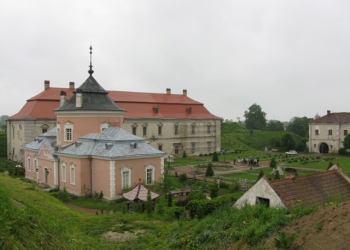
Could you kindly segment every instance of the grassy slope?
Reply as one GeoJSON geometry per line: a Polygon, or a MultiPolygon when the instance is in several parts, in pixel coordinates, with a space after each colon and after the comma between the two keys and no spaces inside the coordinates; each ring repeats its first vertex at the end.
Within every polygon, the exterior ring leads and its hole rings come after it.
{"type": "MultiPolygon", "coordinates": [[[[266,146],[270,149],[273,148],[273,138],[281,138],[285,131],[264,131],[254,130],[251,135],[251,131],[245,128],[245,127],[234,122],[223,122],[222,125],[222,133],[221,137],[222,141],[222,148],[228,150],[234,149],[237,150],[247,150],[252,149],[263,150],[266,146]]],[[[303,138],[293,133],[290,133],[297,145],[303,138]]]]}

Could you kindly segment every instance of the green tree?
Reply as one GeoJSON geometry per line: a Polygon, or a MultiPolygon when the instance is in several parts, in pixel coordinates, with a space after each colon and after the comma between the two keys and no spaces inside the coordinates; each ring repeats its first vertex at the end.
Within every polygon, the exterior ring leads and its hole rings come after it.
{"type": "Polygon", "coordinates": [[[272,158],[269,165],[271,168],[276,168],[277,164],[276,160],[274,159],[276,158],[272,158]]]}
{"type": "Polygon", "coordinates": [[[214,162],[218,162],[219,160],[219,158],[216,152],[213,153],[212,161],[214,162]]]}
{"type": "Polygon", "coordinates": [[[280,179],[280,175],[278,169],[277,171],[276,169],[275,174],[274,180],[280,179]]]}
{"type": "Polygon", "coordinates": [[[257,181],[260,180],[264,175],[264,173],[261,168],[260,170],[257,181]]]}
{"type": "Polygon", "coordinates": [[[210,163],[207,165],[206,174],[204,175],[208,176],[209,176],[209,177],[214,175],[214,172],[212,168],[212,164],[210,163]]]}
{"type": "Polygon", "coordinates": [[[168,200],[167,198],[168,206],[168,207],[172,207],[172,203],[173,197],[170,191],[168,194],[168,200]]]}
{"type": "Polygon", "coordinates": [[[284,131],[284,124],[280,121],[278,121],[270,120],[267,125],[267,130],[270,131],[284,131]]]}
{"type": "Polygon", "coordinates": [[[345,138],[344,137],[344,141],[343,144],[345,149],[350,149],[350,134],[347,134],[345,138]]]}
{"type": "Polygon", "coordinates": [[[291,134],[289,133],[285,133],[282,135],[281,142],[281,147],[285,150],[291,150],[296,148],[296,144],[291,134]]]}
{"type": "Polygon", "coordinates": [[[183,173],[179,175],[179,179],[181,183],[183,183],[187,181],[187,177],[188,178],[186,173],[183,173]]]}
{"type": "Polygon", "coordinates": [[[259,130],[266,130],[266,113],[262,111],[260,105],[254,104],[253,105],[249,107],[248,111],[245,111],[244,118],[245,116],[245,124],[248,129],[259,130]]]}
{"type": "Polygon", "coordinates": [[[296,117],[292,118],[286,129],[289,132],[293,132],[303,137],[309,137],[309,124],[312,120],[313,122],[313,118],[308,118],[304,116],[305,117],[296,117]]]}
{"type": "Polygon", "coordinates": [[[216,183],[212,183],[210,186],[209,190],[210,192],[210,197],[213,198],[217,197],[218,195],[219,189],[217,184],[216,183]]]}
{"type": "Polygon", "coordinates": [[[148,216],[150,216],[152,212],[152,202],[150,190],[148,190],[147,195],[147,200],[145,204],[145,209],[147,213],[148,216]]]}

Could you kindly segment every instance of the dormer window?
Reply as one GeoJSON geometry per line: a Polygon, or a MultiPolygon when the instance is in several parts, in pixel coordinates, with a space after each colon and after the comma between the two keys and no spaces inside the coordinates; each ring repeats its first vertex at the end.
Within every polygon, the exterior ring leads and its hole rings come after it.
{"type": "Polygon", "coordinates": [[[186,109],[188,114],[191,114],[192,112],[192,107],[189,107],[186,109]]]}
{"type": "Polygon", "coordinates": [[[155,113],[159,113],[159,109],[158,105],[154,106],[153,105],[153,110],[155,113]]]}

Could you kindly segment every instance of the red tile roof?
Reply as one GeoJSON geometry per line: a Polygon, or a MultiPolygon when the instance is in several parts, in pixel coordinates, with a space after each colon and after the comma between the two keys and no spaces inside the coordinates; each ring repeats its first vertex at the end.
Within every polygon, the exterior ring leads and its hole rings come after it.
{"type": "MultiPolygon", "coordinates": [[[[179,94],[169,94],[133,92],[119,91],[108,91],[111,99],[119,106],[127,111],[124,117],[127,118],[175,118],[179,119],[183,118],[204,119],[218,119],[220,118],[212,114],[205,108],[203,104],[192,99],[185,95],[179,94]],[[159,106],[158,113],[153,110],[154,106],[159,106]],[[188,112],[188,107],[192,107],[192,111],[188,112]]],[[[37,95],[27,100],[27,102],[18,113],[10,117],[10,119],[41,118],[56,118],[55,114],[53,110],[59,107],[60,103],[60,94],[61,90],[66,91],[67,99],[68,99],[72,96],[75,89],[71,88],[55,88],[49,87],[37,95]]]]}
{"type": "Polygon", "coordinates": [[[270,182],[271,187],[273,188],[287,208],[290,208],[296,205],[300,205],[308,207],[315,207],[330,202],[335,202],[340,197],[348,199],[350,198],[350,183],[336,170],[331,170],[323,172],[291,179],[283,179],[270,182]]]}
{"type": "Polygon", "coordinates": [[[339,122],[346,123],[350,123],[350,113],[346,112],[341,112],[337,113],[330,113],[315,120],[311,122],[312,124],[315,123],[341,123],[339,122]]]}

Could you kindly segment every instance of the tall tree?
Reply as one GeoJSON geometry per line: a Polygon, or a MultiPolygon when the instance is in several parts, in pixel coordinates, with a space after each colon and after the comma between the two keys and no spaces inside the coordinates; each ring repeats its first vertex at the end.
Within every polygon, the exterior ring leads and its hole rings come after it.
{"type": "Polygon", "coordinates": [[[309,135],[309,124],[312,120],[313,122],[313,118],[308,118],[304,116],[305,117],[296,117],[292,118],[288,126],[287,127],[287,131],[289,132],[293,132],[303,137],[308,137],[309,135]]]}
{"type": "Polygon", "coordinates": [[[285,150],[290,150],[295,149],[296,145],[296,144],[291,134],[289,133],[285,133],[282,135],[281,142],[281,147],[285,150]]]}
{"type": "Polygon", "coordinates": [[[284,124],[282,122],[277,120],[278,121],[270,120],[267,125],[267,130],[270,131],[284,131],[284,124]]]}
{"type": "Polygon", "coordinates": [[[344,139],[343,144],[345,149],[350,149],[350,134],[347,134],[345,138],[344,139]]]}
{"type": "Polygon", "coordinates": [[[248,111],[245,111],[244,118],[245,116],[245,124],[248,129],[261,130],[266,130],[266,113],[262,111],[260,105],[254,104],[253,105],[249,107],[248,111]]]}

